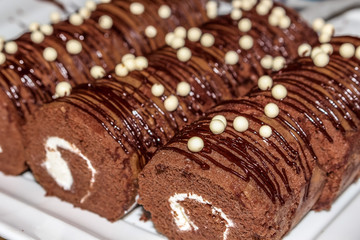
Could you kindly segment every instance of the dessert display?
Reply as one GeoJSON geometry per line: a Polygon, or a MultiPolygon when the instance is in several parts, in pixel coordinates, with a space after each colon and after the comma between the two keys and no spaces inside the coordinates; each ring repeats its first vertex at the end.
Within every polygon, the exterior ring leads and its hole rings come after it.
{"type": "Polygon", "coordinates": [[[323,43],[312,48],[305,45],[299,46],[299,52],[306,56],[296,60],[278,73],[262,76],[258,80],[258,84],[244,97],[225,101],[208,110],[203,118],[187,126],[157,152],[139,175],[139,203],[150,212],[156,229],[170,239],[280,239],[297,224],[308,211],[328,209],[337,197],[352,183],[358,179],[360,170],[360,108],[359,104],[360,92],[360,39],[353,37],[335,37],[328,43],[323,43]]]}
{"type": "Polygon", "coordinates": [[[259,77],[281,69],[289,62],[298,57],[298,46],[309,46],[317,43],[317,34],[301,20],[297,13],[278,4],[264,0],[257,3],[249,0],[250,5],[241,9],[235,8],[229,16],[220,16],[204,24],[198,28],[188,28],[180,26],[165,36],[166,46],[146,56],[141,62],[141,68],[137,68],[133,71],[126,71],[125,67],[135,56],[127,55],[122,64],[115,67],[114,71],[92,83],[74,87],[70,95],[56,100],[40,108],[26,126],[28,163],[36,179],[50,196],[56,196],[78,207],[92,211],[112,221],[119,219],[130,209],[135,202],[138,186],[137,177],[157,149],[165,144],[180,130],[186,125],[203,116],[206,110],[223,100],[229,100],[244,95],[256,84],[259,77]]]}
{"type": "Polygon", "coordinates": [[[180,25],[188,28],[196,26],[208,20],[205,0],[196,1],[186,0],[160,0],[156,1],[146,0],[141,0],[134,2],[129,0],[115,1],[102,0],[104,3],[96,5],[94,1],[87,1],[86,5],[77,12],[70,15],[69,19],[61,21],[59,14],[51,14],[52,25],[32,23],[29,27],[30,32],[13,41],[0,40],[0,170],[6,174],[16,175],[26,170],[24,151],[25,145],[22,128],[30,116],[43,104],[61,96],[55,94],[55,86],[60,83],[59,89],[60,94],[67,94],[66,88],[83,83],[91,82],[106,75],[109,71],[114,70],[115,66],[123,61],[123,57],[129,53],[136,55],[141,63],[142,57],[165,44],[165,35],[180,25]]]}

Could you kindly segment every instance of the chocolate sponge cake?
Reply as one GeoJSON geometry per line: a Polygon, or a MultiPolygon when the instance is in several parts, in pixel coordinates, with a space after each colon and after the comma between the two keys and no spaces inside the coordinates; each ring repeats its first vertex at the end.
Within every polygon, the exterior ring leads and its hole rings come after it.
{"type": "Polygon", "coordinates": [[[116,71],[94,83],[74,88],[71,95],[48,104],[40,109],[26,127],[29,138],[28,163],[36,179],[45,189],[48,195],[56,196],[77,206],[94,212],[112,221],[121,217],[133,205],[137,192],[137,175],[158,148],[167,143],[176,132],[203,115],[206,110],[223,100],[227,100],[243,95],[255,84],[258,77],[271,72],[273,67],[261,63],[263,58],[279,59],[284,61],[290,61],[298,56],[297,50],[299,45],[306,42],[313,43],[317,41],[316,34],[306,26],[296,13],[275,5],[270,9],[282,9],[292,21],[288,28],[283,29],[269,23],[268,16],[259,15],[255,10],[243,11],[241,20],[234,20],[235,16],[223,16],[208,22],[194,32],[190,28],[184,45],[176,50],[175,41],[169,41],[169,46],[160,49],[148,56],[148,67],[142,70],[130,72],[126,77],[120,77],[116,71]],[[247,19],[247,30],[238,24],[243,19],[247,19]]]}
{"type": "Polygon", "coordinates": [[[172,239],[280,239],[297,224],[310,209],[328,209],[333,201],[353,182],[358,178],[360,170],[360,108],[359,103],[360,91],[360,38],[340,37],[319,48],[331,50],[326,52],[322,51],[312,57],[300,58],[283,70],[272,76],[273,83],[267,89],[261,90],[265,78],[259,79],[259,87],[253,88],[247,96],[234,100],[224,101],[208,111],[204,117],[185,128],[157,152],[139,175],[139,202],[146,210],[150,211],[157,230],[172,239]]]}
{"type": "Polygon", "coordinates": [[[4,52],[0,54],[0,137],[0,170],[7,174],[18,174],[26,170],[24,151],[24,143],[21,128],[33,112],[44,103],[52,101],[54,97],[56,83],[67,81],[73,86],[80,84],[94,81],[97,76],[91,73],[91,69],[96,66],[102,74],[114,69],[116,65],[121,62],[124,55],[130,53],[141,56],[149,53],[165,44],[165,35],[180,25],[187,28],[197,26],[208,20],[205,0],[196,1],[162,0],[140,0],[135,3],[129,0],[123,0],[91,6],[71,15],[67,20],[51,25],[32,26],[32,32],[26,33],[16,40],[4,43],[4,52]]]}

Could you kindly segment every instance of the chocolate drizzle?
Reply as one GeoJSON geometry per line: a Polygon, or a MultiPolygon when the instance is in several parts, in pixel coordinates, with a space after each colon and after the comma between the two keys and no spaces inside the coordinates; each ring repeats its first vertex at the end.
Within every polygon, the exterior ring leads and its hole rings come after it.
{"type": "Polygon", "coordinates": [[[354,57],[345,61],[338,53],[339,46],[345,42],[351,42],[356,46],[360,46],[360,40],[356,38],[345,37],[343,38],[335,38],[333,44],[335,50],[330,59],[330,63],[324,68],[315,67],[310,58],[302,58],[291,64],[288,68],[273,76],[274,84],[283,84],[288,90],[288,95],[283,101],[278,101],[272,98],[270,91],[261,91],[255,88],[249,93],[248,97],[223,102],[207,112],[206,117],[187,127],[171,140],[167,146],[161,150],[166,151],[173,151],[196,163],[204,170],[208,170],[213,167],[218,167],[244,181],[249,182],[251,178],[275,204],[276,198],[282,205],[284,201],[284,194],[281,189],[285,189],[291,195],[292,190],[288,180],[289,171],[302,175],[305,183],[304,201],[308,196],[313,162],[318,160],[311,142],[312,133],[316,131],[331,143],[334,141],[333,136],[326,127],[325,121],[329,122],[333,127],[344,134],[357,129],[359,124],[360,112],[360,78],[359,61],[354,57]],[[225,132],[219,135],[212,134],[209,129],[211,118],[218,114],[226,115],[229,122],[225,132]],[[199,136],[204,140],[205,146],[200,153],[190,153],[186,146],[188,139],[194,136],[199,136]],[[240,115],[246,117],[250,123],[250,127],[246,132],[240,133],[235,131],[232,127],[231,120],[240,115]],[[278,102],[280,109],[280,115],[272,120],[263,115],[263,108],[269,102],[278,102]],[[267,139],[260,137],[256,129],[265,124],[271,126],[273,133],[272,137],[267,139]],[[312,127],[305,123],[310,122],[312,127]],[[282,162],[286,164],[289,168],[285,167],[282,162]]]}

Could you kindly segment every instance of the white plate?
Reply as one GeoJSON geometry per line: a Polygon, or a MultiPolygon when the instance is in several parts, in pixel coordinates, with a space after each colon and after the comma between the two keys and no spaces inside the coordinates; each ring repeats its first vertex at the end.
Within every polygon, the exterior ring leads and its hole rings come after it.
{"type": "MultiPolygon", "coordinates": [[[[154,240],[167,239],[155,231],[151,221],[143,222],[139,220],[142,214],[141,208],[137,208],[125,218],[115,223],[111,223],[93,213],[75,208],[70,204],[53,197],[44,197],[45,192],[34,180],[32,174],[28,172],[21,176],[15,177],[4,176],[0,172],[0,236],[9,239],[50,239],[54,240],[67,239],[84,239],[89,240],[93,239],[140,240],[154,240]]],[[[330,211],[317,213],[311,211],[290,234],[284,240],[337,240],[341,239],[350,240],[360,240],[360,229],[358,225],[360,218],[360,182],[351,186],[335,203],[330,211]]],[[[59,9],[54,5],[34,0],[0,0],[0,35],[8,39],[18,36],[26,27],[31,22],[47,23],[51,12],[59,9]]],[[[357,27],[360,22],[360,10],[354,10],[339,17],[333,21],[338,32],[359,33],[357,27]],[[347,27],[343,28],[345,22],[347,27]]],[[[62,0],[70,12],[82,5],[86,0],[62,0]]]]}

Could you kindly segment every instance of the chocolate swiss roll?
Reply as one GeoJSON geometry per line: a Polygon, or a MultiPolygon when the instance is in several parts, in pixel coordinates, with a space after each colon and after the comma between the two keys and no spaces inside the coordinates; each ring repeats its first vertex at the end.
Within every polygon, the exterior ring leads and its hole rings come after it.
{"type": "Polygon", "coordinates": [[[207,111],[203,118],[187,126],[155,154],[139,175],[139,203],[150,212],[156,229],[171,239],[280,239],[296,225],[310,209],[328,209],[333,201],[352,183],[358,178],[360,170],[360,107],[359,103],[360,93],[360,38],[341,37],[312,50],[312,57],[299,58],[286,68],[273,75],[271,83],[263,78],[259,78],[259,87],[254,87],[247,96],[232,100],[225,101],[207,111]]]}
{"type": "Polygon", "coordinates": [[[208,20],[205,6],[207,1],[173,0],[140,0],[136,2],[124,0],[96,5],[91,5],[82,9],[77,13],[70,15],[69,19],[52,25],[32,25],[32,32],[26,33],[16,40],[5,43],[4,52],[0,54],[0,162],[0,170],[7,174],[17,175],[27,169],[25,163],[23,134],[21,128],[38,107],[44,103],[52,101],[55,97],[55,86],[60,82],[69,82],[72,86],[93,81],[98,77],[114,69],[116,64],[121,63],[123,55],[130,53],[141,56],[149,53],[165,44],[165,34],[173,30],[180,25],[187,28],[197,26],[208,20]],[[93,66],[98,72],[92,73],[93,66]]]}
{"type": "Polygon", "coordinates": [[[235,16],[223,16],[208,22],[194,32],[190,29],[187,33],[186,45],[174,50],[174,42],[168,42],[173,47],[167,46],[148,56],[148,67],[142,70],[130,72],[126,77],[119,77],[115,72],[91,84],[79,86],[73,89],[72,94],[44,106],[34,115],[34,119],[26,127],[29,138],[28,163],[37,181],[45,188],[47,195],[56,196],[77,206],[94,212],[112,221],[121,217],[134,203],[137,193],[137,176],[158,148],[164,145],[180,129],[202,116],[206,110],[223,100],[234,98],[244,94],[252,87],[259,76],[270,73],[278,64],[261,64],[263,58],[283,60],[282,64],[297,57],[298,46],[306,42],[313,43],[317,41],[316,34],[292,11],[276,5],[269,9],[269,15],[259,15],[255,10],[243,11],[241,19],[234,20],[235,16]],[[291,24],[285,29],[269,24],[268,19],[273,9],[282,9],[284,13],[282,17],[291,19],[291,24]],[[245,19],[249,24],[245,33],[239,30],[239,21],[245,19]],[[245,42],[238,43],[245,36],[245,42]]]}

